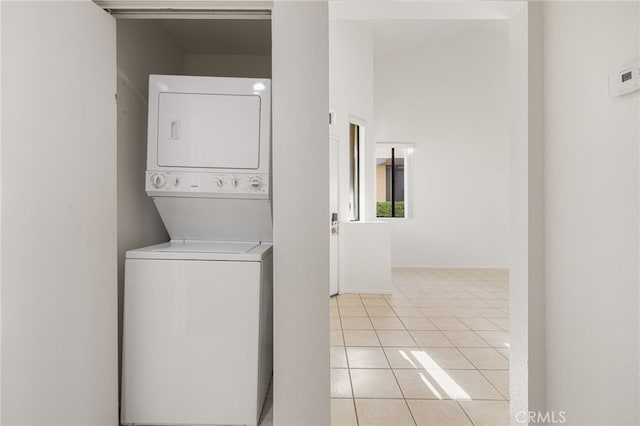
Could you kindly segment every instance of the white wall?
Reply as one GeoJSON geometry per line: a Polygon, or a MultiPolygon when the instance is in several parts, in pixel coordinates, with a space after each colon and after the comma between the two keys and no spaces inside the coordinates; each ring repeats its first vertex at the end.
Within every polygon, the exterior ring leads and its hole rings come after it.
{"type": "Polygon", "coordinates": [[[117,64],[118,68],[117,87],[118,128],[117,135],[117,172],[118,192],[117,196],[118,228],[118,311],[119,344],[122,338],[122,321],[124,273],[124,257],[127,250],[146,246],[169,240],[168,235],[152,200],[145,192],[145,181],[147,137],[148,74],[181,74],[183,67],[183,54],[171,39],[161,30],[156,21],[144,20],[118,19],[117,24],[117,64]]]}
{"type": "Polygon", "coordinates": [[[329,105],[328,32],[327,1],[279,1],[274,3],[272,22],[273,58],[273,201],[274,227],[274,424],[284,426],[318,425],[323,426],[330,424],[329,347],[329,223],[327,215],[329,211],[329,135],[327,115],[329,105]]]}
{"type": "Polygon", "coordinates": [[[2,425],[116,425],[118,416],[117,367],[116,181],[115,108],[116,73],[113,67],[116,55],[115,20],[91,2],[2,2],[2,9],[2,270],[2,425]]]}
{"type": "Polygon", "coordinates": [[[452,21],[448,24],[450,29],[426,41],[422,48],[406,52],[399,46],[399,53],[375,58],[375,142],[411,142],[415,144],[411,185],[413,191],[408,195],[411,212],[408,219],[390,220],[392,228],[392,266],[397,267],[509,267],[509,190],[510,186],[507,88],[508,80],[508,26],[506,20],[478,22],[452,21]]]}
{"type": "Polygon", "coordinates": [[[340,294],[352,293],[385,294],[392,294],[390,227],[387,223],[376,221],[368,222],[345,222],[339,225],[340,249],[340,265],[339,290],[340,294]]]}
{"type": "Polygon", "coordinates": [[[217,76],[240,77],[271,78],[271,56],[265,55],[222,55],[200,54],[186,54],[184,57],[184,73],[187,75],[200,75],[217,76]]]}
{"type": "Polygon", "coordinates": [[[361,23],[347,20],[330,20],[329,28],[330,55],[329,59],[330,79],[330,90],[329,95],[330,107],[335,113],[335,122],[331,127],[331,134],[337,136],[340,149],[339,180],[339,198],[340,218],[343,222],[349,220],[349,120],[365,123],[365,139],[360,151],[364,154],[360,164],[363,176],[361,192],[361,220],[375,220],[374,190],[375,185],[373,137],[374,133],[373,92],[373,33],[371,27],[361,23]]]}
{"type": "Polygon", "coordinates": [[[357,292],[372,293],[389,292],[391,288],[391,272],[388,224],[374,224],[365,222],[375,220],[375,195],[374,112],[373,98],[374,94],[373,79],[374,68],[373,31],[371,25],[350,20],[332,19],[329,23],[329,51],[330,87],[329,93],[330,107],[334,112],[335,121],[331,126],[330,133],[338,139],[338,199],[340,224],[338,256],[339,293],[357,292]],[[350,123],[359,124],[364,131],[364,137],[360,142],[360,221],[349,223],[350,177],[349,127],[350,123]],[[382,260],[373,271],[363,269],[361,260],[365,258],[382,260]],[[376,280],[370,280],[371,276],[376,276],[376,280]]]}
{"type": "Polygon", "coordinates": [[[638,238],[638,150],[640,113],[638,93],[615,99],[608,96],[608,74],[639,57],[639,2],[598,2],[561,2],[545,3],[543,9],[545,65],[544,100],[546,185],[546,266],[547,402],[549,410],[565,410],[568,424],[629,425],[639,423],[638,402],[639,397],[638,238]]]}

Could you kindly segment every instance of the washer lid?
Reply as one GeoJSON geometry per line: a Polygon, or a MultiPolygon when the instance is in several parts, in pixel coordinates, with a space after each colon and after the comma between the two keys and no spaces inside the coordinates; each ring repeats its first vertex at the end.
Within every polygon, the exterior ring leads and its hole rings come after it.
{"type": "Polygon", "coordinates": [[[248,252],[260,244],[257,242],[238,242],[216,241],[171,241],[166,245],[153,249],[154,252],[169,252],[192,253],[230,253],[235,254],[248,252]]]}
{"type": "Polygon", "coordinates": [[[130,250],[126,251],[126,259],[157,260],[191,260],[214,261],[231,261],[260,262],[272,252],[272,243],[247,242],[247,241],[238,242],[194,240],[172,240],[172,241],[138,249],[130,250]]]}

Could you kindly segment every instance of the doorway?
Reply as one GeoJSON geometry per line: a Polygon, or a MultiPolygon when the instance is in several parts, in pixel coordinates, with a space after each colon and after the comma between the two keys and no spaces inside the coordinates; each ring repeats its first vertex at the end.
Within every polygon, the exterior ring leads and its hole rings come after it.
{"type": "MultiPolygon", "coordinates": [[[[527,185],[527,177],[523,176],[517,169],[517,164],[521,164],[522,159],[527,157],[527,153],[521,150],[527,145],[527,136],[523,131],[522,122],[527,123],[526,102],[522,104],[522,98],[526,99],[527,95],[526,90],[524,92],[515,87],[522,87],[526,88],[528,86],[521,80],[526,79],[526,74],[513,73],[513,71],[526,64],[527,48],[522,35],[527,33],[526,6],[520,3],[510,5],[514,7],[506,13],[498,17],[488,12],[481,17],[481,21],[491,15],[491,19],[501,19],[507,28],[509,43],[508,47],[506,47],[509,57],[505,64],[505,68],[511,68],[511,78],[505,77],[505,86],[508,92],[506,101],[511,107],[510,111],[505,113],[503,118],[504,122],[508,123],[507,128],[504,132],[511,149],[511,156],[509,153],[503,154],[507,162],[506,171],[515,170],[510,188],[506,190],[509,194],[513,193],[515,187],[526,193],[528,192],[527,185]],[[524,86],[517,86],[520,84],[524,86]]],[[[512,255],[514,262],[508,266],[513,267],[511,275],[511,280],[512,286],[515,286],[515,291],[510,292],[505,300],[497,303],[508,309],[510,299],[511,305],[520,306],[527,299],[528,278],[522,275],[523,269],[523,265],[529,263],[527,251],[522,251],[523,247],[527,245],[527,237],[521,233],[523,223],[522,218],[527,217],[522,206],[520,197],[508,199],[506,205],[511,207],[511,214],[507,213],[507,217],[502,217],[510,230],[511,236],[506,237],[508,252],[512,255]]],[[[333,22],[337,22],[342,25],[351,18],[356,23],[359,28],[341,29],[342,33],[347,33],[351,39],[353,44],[358,44],[352,40],[357,40],[361,41],[367,37],[367,33],[371,31],[371,26],[384,19],[384,13],[375,10],[362,11],[358,11],[356,5],[357,2],[353,2],[350,8],[346,6],[344,8],[337,6],[330,15],[334,18],[333,22]]],[[[408,5],[405,4],[394,8],[394,19],[419,20],[442,19],[458,20],[462,18],[458,13],[454,13],[450,10],[443,9],[438,11],[436,6],[430,7],[418,4],[408,5]]],[[[356,301],[345,300],[349,297],[343,297],[344,300],[343,307],[346,312],[354,313],[360,311],[360,318],[368,317],[370,323],[372,328],[368,334],[372,337],[375,335],[378,337],[378,346],[383,346],[380,338],[380,334],[373,324],[373,318],[368,312],[372,310],[376,311],[374,302],[367,300],[365,304],[365,297],[360,294],[360,299],[356,301]],[[369,304],[370,308],[366,305],[369,304]]],[[[332,326],[337,328],[332,329],[332,338],[334,338],[334,346],[331,350],[336,362],[340,363],[342,358],[341,351],[335,348],[340,346],[340,336],[337,331],[338,321],[342,327],[342,320],[340,298],[339,296],[331,311],[334,316],[332,319],[332,326]],[[335,320],[336,316],[341,319],[335,320]]],[[[515,345],[511,345],[511,352],[515,352],[515,359],[521,359],[522,353],[528,351],[526,341],[527,332],[518,324],[517,330],[511,330],[511,333],[518,333],[517,341],[515,345]]],[[[527,367],[517,361],[515,366],[518,389],[522,390],[522,386],[526,386],[526,378],[522,374],[522,370],[527,367]]],[[[520,407],[528,405],[518,393],[512,390],[505,395],[503,394],[503,402],[509,400],[511,395],[515,394],[519,397],[511,403],[511,407],[520,407]]],[[[416,104],[425,98],[421,98],[412,102],[405,102],[405,109],[400,113],[411,115],[415,109],[416,104]]],[[[354,334],[343,327],[342,328],[342,347],[347,348],[348,340],[354,341],[346,336],[354,334]]],[[[454,92],[458,89],[457,85],[442,84],[442,91],[454,92]]],[[[363,67],[350,67],[359,71],[358,76],[361,82],[367,81],[368,77],[362,75],[363,67]]],[[[509,416],[509,404],[502,404],[502,410],[507,423],[509,416]]],[[[376,111],[375,119],[370,127],[375,134],[377,132],[376,127],[378,126],[379,116],[376,111]]],[[[509,323],[515,322],[506,318],[502,318],[500,322],[503,327],[509,329],[509,323]]],[[[344,109],[345,105],[338,105],[334,104],[332,99],[331,108],[337,111],[344,109]]],[[[358,320],[346,319],[347,324],[357,322],[365,323],[363,327],[370,326],[363,320],[358,320]]],[[[357,110],[345,110],[346,114],[352,113],[359,114],[365,118],[368,117],[357,110]]],[[[425,115],[421,116],[413,115],[413,121],[426,120],[425,115]]],[[[398,137],[388,136],[381,141],[387,142],[391,140],[398,140],[398,137]]],[[[436,330],[421,330],[424,331],[467,331],[465,330],[439,330],[436,325],[436,330]]],[[[349,359],[348,350],[345,349],[345,353],[344,357],[347,364],[349,359]]],[[[364,96],[358,96],[351,92],[349,97],[362,99],[364,96]]],[[[513,365],[514,361],[510,361],[503,357],[502,364],[504,367],[504,361],[513,365]]],[[[402,79],[397,79],[396,83],[397,87],[402,85],[402,79]]],[[[407,141],[407,136],[405,133],[400,141],[407,141]]],[[[388,297],[386,301],[392,311],[395,312],[394,307],[388,303],[388,297]]],[[[533,264],[530,267],[538,268],[540,264],[533,264]]],[[[505,279],[503,272],[498,281],[505,279]]],[[[333,85],[333,78],[335,74],[332,69],[332,78],[331,85],[333,85]]],[[[330,42],[331,50],[336,45],[332,42],[330,42]]],[[[371,339],[370,344],[374,345],[375,341],[371,339]]],[[[364,198],[367,200],[367,194],[365,190],[364,198]]],[[[352,380],[352,392],[355,391],[352,380]]],[[[441,325],[444,327],[449,327],[453,325],[441,325]]],[[[376,103],[379,98],[376,92],[376,103]]],[[[504,374],[502,374],[502,380],[504,384],[504,374]]],[[[470,328],[467,323],[463,326],[470,328]]],[[[500,329],[501,333],[507,330],[500,329]]],[[[490,345],[489,348],[497,349],[490,345]]],[[[371,194],[369,194],[369,200],[371,200],[371,194]]],[[[499,284],[494,283],[493,285],[500,286],[499,284]]],[[[487,318],[480,318],[487,320],[492,321],[487,318]]],[[[343,46],[349,43],[342,43],[343,46]]],[[[418,146],[415,151],[419,151],[418,146]]],[[[505,241],[505,237],[500,240],[505,241]]],[[[520,315],[517,311],[516,316],[520,315]]],[[[360,51],[366,51],[365,48],[360,51]]],[[[414,253],[419,250],[413,250],[414,253]]],[[[411,48],[416,46],[408,46],[411,48]]],[[[464,108],[464,104],[460,107],[464,108]]],[[[455,112],[452,116],[456,116],[455,112]]],[[[349,318],[348,314],[345,318],[349,318]]],[[[492,385],[494,389],[497,387],[492,385]]],[[[391,318],[391,311],[389,315],[391,318]]]]}
{"type": "MultiPolygon", "coordinates": [[[[118,190],[117,196],[118,218],[117,238],[118,260],[118,286],[119,364],[121,366],[123,333],[124,258],[125,251],[167,241],[169,237],[152,199],[145,193],[145,171],[147,167],[147,115],[149,74],[198,76],[271,78],[271,17],[268,11],[248,11],[244,13],[229,14],[213,11],[197,14],[177,13],[173,15],[160,11],[111,11],[115,15],[117,76],[117,168],[118,190]]],[[[259,402],[259,406],[264,408],[263,417],[272,416],[272,391],[268,391],[264,406],[259,402]]]]}

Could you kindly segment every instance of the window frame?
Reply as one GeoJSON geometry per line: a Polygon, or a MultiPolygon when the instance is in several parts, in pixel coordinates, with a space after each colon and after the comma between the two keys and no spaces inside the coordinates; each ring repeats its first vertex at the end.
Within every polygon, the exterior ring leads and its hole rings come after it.
{"type": "MultiPolygon", "coordinates": [[[[399,220],[406,220],[412,218],[413,192],[413,160],[415,149],[415,144],[410,142],[398,142],[380,141],[375,143],[374,150],[374,162],[375,160],[377,165],[377,152],[378,148],[388,149],[395,148],[405,149],[404,166],[404,216],[386,217],[376,215],[376,220],[390,220],[394,221],[399,220]]],[[[377,196],[377,187],[378,183],[376,177],[374,184],[376,197],[374,197],[374,203],[378,203],[377,196]]]]}
{"type": "Polygon", "coordinates": [[[349,172],[349,221],[356,222],[361,220],[362,194],[362,179],[361,172],[363,164],[362,159],[362,138],[364,134],[364,126],[350,118],[349,123],[348,143],[349,155],[349,164],[348,168],[349,172]]]}

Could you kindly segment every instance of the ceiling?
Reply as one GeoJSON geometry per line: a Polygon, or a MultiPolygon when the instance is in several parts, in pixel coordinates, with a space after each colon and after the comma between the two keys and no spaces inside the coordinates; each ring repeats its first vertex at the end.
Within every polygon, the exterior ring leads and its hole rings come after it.
{"type": "Polygon", "coordinates": [[[225,54],[248,55],[271,55],[271,19],[159,19],[157,24],[168,33],[185,53],[194,54],[225,54]]]}
{"type": "Polygon", "coordinates": [[[374,56],[379,57],[402,54],[417,50],[426,44],[453,37],[476,30],[492,23],[496,25],[507,25],[506,21],[468,20],[380,20],[366,21],[372,27],[374,35],[374,56]]]}
{"type": "MultiPolygon", "coordinates": [[[[173,38],[178,46],[186,53],[195,54],[271,55],[271,19],[157,19],[157,24],[173,38]]],[[[486,20],[442,20],[408,19],[394,20],[380,19],[359,21],[362,25],[371,26],[374,34],[374,56],[378,57],[411,52],[435,40],[444,39],[477,29],[489,23],[502,24],[506,25],[506,21],[486,20]]]]}

